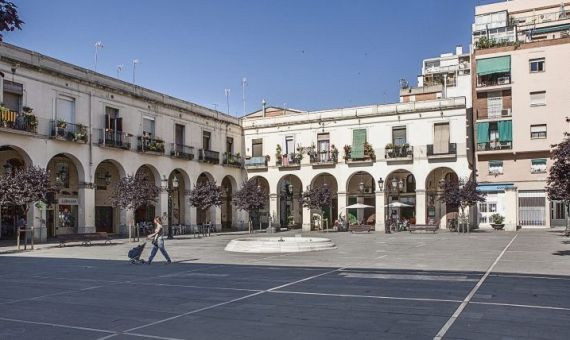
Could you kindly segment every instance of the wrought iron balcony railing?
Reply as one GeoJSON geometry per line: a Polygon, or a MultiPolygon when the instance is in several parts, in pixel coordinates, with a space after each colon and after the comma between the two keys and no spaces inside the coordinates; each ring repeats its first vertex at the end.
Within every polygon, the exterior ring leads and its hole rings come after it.
{"type": "Polygon", "coordinates": [[[74,124],[70,123],[60,120],[50,120],[50,137],[52,138],[59,139],[81,143],[87,143],[89,139],[89,131],[88,127],[82,124],[74,124]]]}
{"type": "Polygon", "coordinates": [[[268,164],[267,159],[265,156],[260,156],[256,157],[253,157],[245,159],[244,165],[246,169],[257,168],[267,168],[268,164]]]}
{"type": "Polygon", "coordinates": [[[98,144],[101,146],[116,148],[128,150],[131,149],[131,141],[132,135],[125,132],[109,129],[99,129],[99,139],[98,144]]]}
{"type": "Polygon", "coordinates": [[[137,150],[140,152],[150,152],[164,154],[165,150],[165,146],[164,141],[160,139],[143,136],[139,136],[138,139],[137,137],[138,141],[137,150]]]}
{"type": "Polygon", "coordinates": [[[242,157],[238,154],[230,154],[232,153],[225,152],[223,156],[223,165],[226,165],[236,167],[241,167],[243,163],[243,161],[242,157]]]}
{"type": "Polygon", "coordinates": [[[209,150],[199,149],[199,161],[206,162],[206,163],[219,164],[220,162],[219,152],[209,150]]]}
{"type": "Polygon", "coordinates": [[[434,145],[432,144],[427,145],[427,154],[428,158],[432,157],[434,158],[452,156],[456,156],[457,154],[457,144],[455,143],[449,143],[446,151],[441,149],[439,150],[434,150],[434,145]]]}
{"type": "Polygon", "coordinates": [[[6,128],[26,132],[33,133],[37,133],[38,119],[35,115],[27,113],[19,113],[8,109],[4,107],[0,107],[0,128],[6,128]]]}
{"type": "Polygon", "coordinates": [[[181,144],[171,143],[170,146],[170,155],[173,157],[182,159],[191,160],[194,158],[194,148],[190,146],[188,146],[181,144]]]}

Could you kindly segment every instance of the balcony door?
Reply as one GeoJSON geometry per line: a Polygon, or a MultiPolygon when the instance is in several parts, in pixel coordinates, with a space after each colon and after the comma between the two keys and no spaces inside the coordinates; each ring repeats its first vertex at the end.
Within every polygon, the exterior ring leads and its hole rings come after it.
{"type": "Polygon", "coordinates": [[[321,162],[326,162],[328,161],[330,157],[329,153],[330,147],[330,140],[329,133],[322,133],[317,135],[317,143],[318,141],[317,150],[320,163],[321,162]]]}
{"type": "Polygon", "coordinates": [[[449,153],[449,144],[450,138],[449,123],[439,123],[434,125],[434,141],[433,150],[434,154],[445,154],[449,153]]]}
{"type": "Polygon", "coordinates": [[[185,143],[185,126],[180,124],[175,124],[175,143],[177,147],[180,147],[184,145],[185,143]]]}
{"type": "Polygon", "coordinates": [[[261,139],[253,139],[252,142],[252,157],[262,157],[263,153],[263,140],[261,139]]]}
{"type": "Polygon", "coordinates": [[[75,99],[71,97],[65,96],[59,96],[56,103],[57,115],[56,119],[59,121],[63,121],[70,124],[75,124],[75,99]]]}
{"type": "Polygon", "coordinates": [[[115,108],[110,107],[106,107],[105,110],[105,128],[108,130],[122,132],[122,118],[119,117],[119,110],[115,108]]]}

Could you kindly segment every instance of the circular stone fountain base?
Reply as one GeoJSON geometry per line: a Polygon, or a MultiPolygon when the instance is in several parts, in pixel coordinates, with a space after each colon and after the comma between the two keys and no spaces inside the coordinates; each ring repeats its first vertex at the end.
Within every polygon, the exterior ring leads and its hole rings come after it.
{"type": "Polygon", "coordinates": [[[318,237],[251,237],[247,238],[240,238],[232,240],[226,245],[225,251],[248,253],[283,253],[304,252],[325,250],[337,248],[335,245],[330,239],[318,237]]]}

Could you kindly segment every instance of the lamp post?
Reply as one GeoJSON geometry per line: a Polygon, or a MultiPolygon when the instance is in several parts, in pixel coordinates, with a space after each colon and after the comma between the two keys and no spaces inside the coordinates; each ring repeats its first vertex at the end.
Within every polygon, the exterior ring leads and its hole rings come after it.
{"type": "MultiPolygon", "coordinates": [[[[176,190],[178,189],[179,183],[178,179],[177,178],[174,174],[173,178],[170,183],[166,186],[166,190],[168,194],[168,234],[167,238],[169,239],[173,239],[172,222],[172,193],[176,190]]],[[[165,177],[163,181],[168,181],[165,177]]]]}

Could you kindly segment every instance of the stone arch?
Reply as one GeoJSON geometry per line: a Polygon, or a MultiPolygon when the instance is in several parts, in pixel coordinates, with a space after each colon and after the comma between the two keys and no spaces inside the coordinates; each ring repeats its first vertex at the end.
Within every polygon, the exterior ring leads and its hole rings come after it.
{"type": "Polygon", "coordinates": [[[233,196],[237,190],[237,183],[234,177],[230,175],[225,175],[220,184],[222,188],[222,198],[221,215],[222,229],[231,229],[234,227],[237,220],[237,212],[236,207],[232,204],[233,196]]]}
{"type": "Polygon", "coordinates": [[[85,212],[86,202],[86,198],[88,186],[85,182],[85,174],[84,169],[80,161],[74,156],[68,153],[59,153],[50,158],[46,167],[50,174],[50,179],[52,183],[58,186],[59,190],[50,201],[47,211],[46,217],[47,236],[51,237],[62,234],[79,233],[87,232],[92,226],[87,226],[86,213],[91,214],[92,212],[85,212]]]}
{"type": "MultiPolygon", "coordinates": [[[[18,222],[22,217],[26,218],[26,221],[30,221],[31,209],[27,216],[25,206],[3,205],[1,208],[0,221],[0,239],[12,239],[17,237],[17,226],[18,222]]],[[[3,174],[7,171],[11,171],[28,167],[33,165],[31,158],[24,150],[16,146],[10,145],[2,145],[0,148],[0,174],[3,174]]]]}
{"type": "Polygon", "coordinates": [[[93,181],[95,192],[95,229],[97,232],[120,233],[120,224],[126,224],[126,212],[111,205],[111,198],[114,187],[121,178],[125,176],[125,171],[123,167],[117,160],[107,159],[102,161],[96,166],[93,181]]]}
{"type": "Polygon", "coordinates": [[[349,223],[353,223],[366,224],[374,226],[376,221],[376,210],[375,212],[376,202],[375,192],[376,190],[375,179],[369,172],[363,171],[356,171],[349,176],[346,183],[347,205],[348,206],[359,203],[372,207],[371,208],[357,209],[347,209],[346,213],[349,223]]]}
{"type": "MultiPolygon", "coordinates": [[[[335,176],[327,172],[321,172],[313,177],[311,181],[311,187],[317,186],[321,186],[326,185],[329,189],[331,193],[332,197],[332,201],[330,206],[324,209],[323,216],[323,221],[321,222],[321,226],[323,229],[328,228],[332,228],[336,219],[338,215],[338,183],[335,176]]],[[[311,211],[311,216],[313,216],[314,211],[311,211]]]]}
{"type": "Polygon", "coordinates": [[[186,193],[190,190],[191,186],[190,178],[186,171],[180,168],[173,169],[168,176],[167,182],[168,204],[168,223],[174,225],[190,224],[190,208],[186,193]]]}
{"type": "MultiPolygon", "coordinates": [[[[278,221],[277,211],[270,211],[270,200],[271,202],[270,193],[270,186],[269,181],[264,177],[259,175],[255,175],[247,181],[254,181],[262,188],[263,192],[267,195],[267,199],[265,203],[264,209],[260,209],[257,215],[252,216],[252,225],[254,229],[258,228],[267,228],[270,224],[272,218],[274,222],[278,221]]],[[[272,199],[276,199],[275,197],[272,199]]]]}
{"type": "MultiPolygon", "coordinates": [[[[135,212],[135,223],[152,223],[153,219],[161,214],[160,208],[161,206],[160,197],[158,197],[157,202],[153,204],[149,204],[139,207],[135,212]]],[[[135,175],[145,175],[148,180],[155,185],[160,188],[161,186],[161,179],[160,175],[158,171],[154,166],[147,164],[142,164],[136,171],[135,175]]]]}
{"type": "Polygon", "coordinates": [[[31,158],[25,150],[19,147],[12,145],[2,145],[0,148],[0,167],[1,165],[0,171],[2,171],[4,166],[8,160],[18,158],[22,161],[24,166],[27,167],[34,165],[31,158]]]}
{"type": "Polygon", "coordinates": [[[404,169],[396,169],[389,173],[385,180],[384,185],[386,208],[386,219],[392,223],[395,223],[400,220],[407,219],[411,224],[422,223],[426,223],[423,221],[416,221],[418,204],[423,204],[423,202],[416,202],[416,192],[417,182],[415,176],[411,171],[404,169]],[[409,205],[404,207],[390,206],[390,205],[400,203],[407,205],[409,205]]]}
{"type": "Polygon", "coordinates": [[[276,191],[278,200],[278,216],[281,227],[296,228],[301,228],[303,221],[303,210],[301,202],[301,198],[303,190],[302,180],[298,176],[291,174],[283,175],[278,182],[276,191]]]}
{"type": "Polygon", "coordinates": [[[425,181],[426,195],[426,213],[428,220],[431,218],[443,228],[454,219],[458,219],[458,209],[450,206],[442,202],[443,191],[441,187],[441,181],[448,180],[457,182],[459,180],[456,172],[452,169],[448,167],[439,167],[431,170],[427,176],[425,181]]]}

